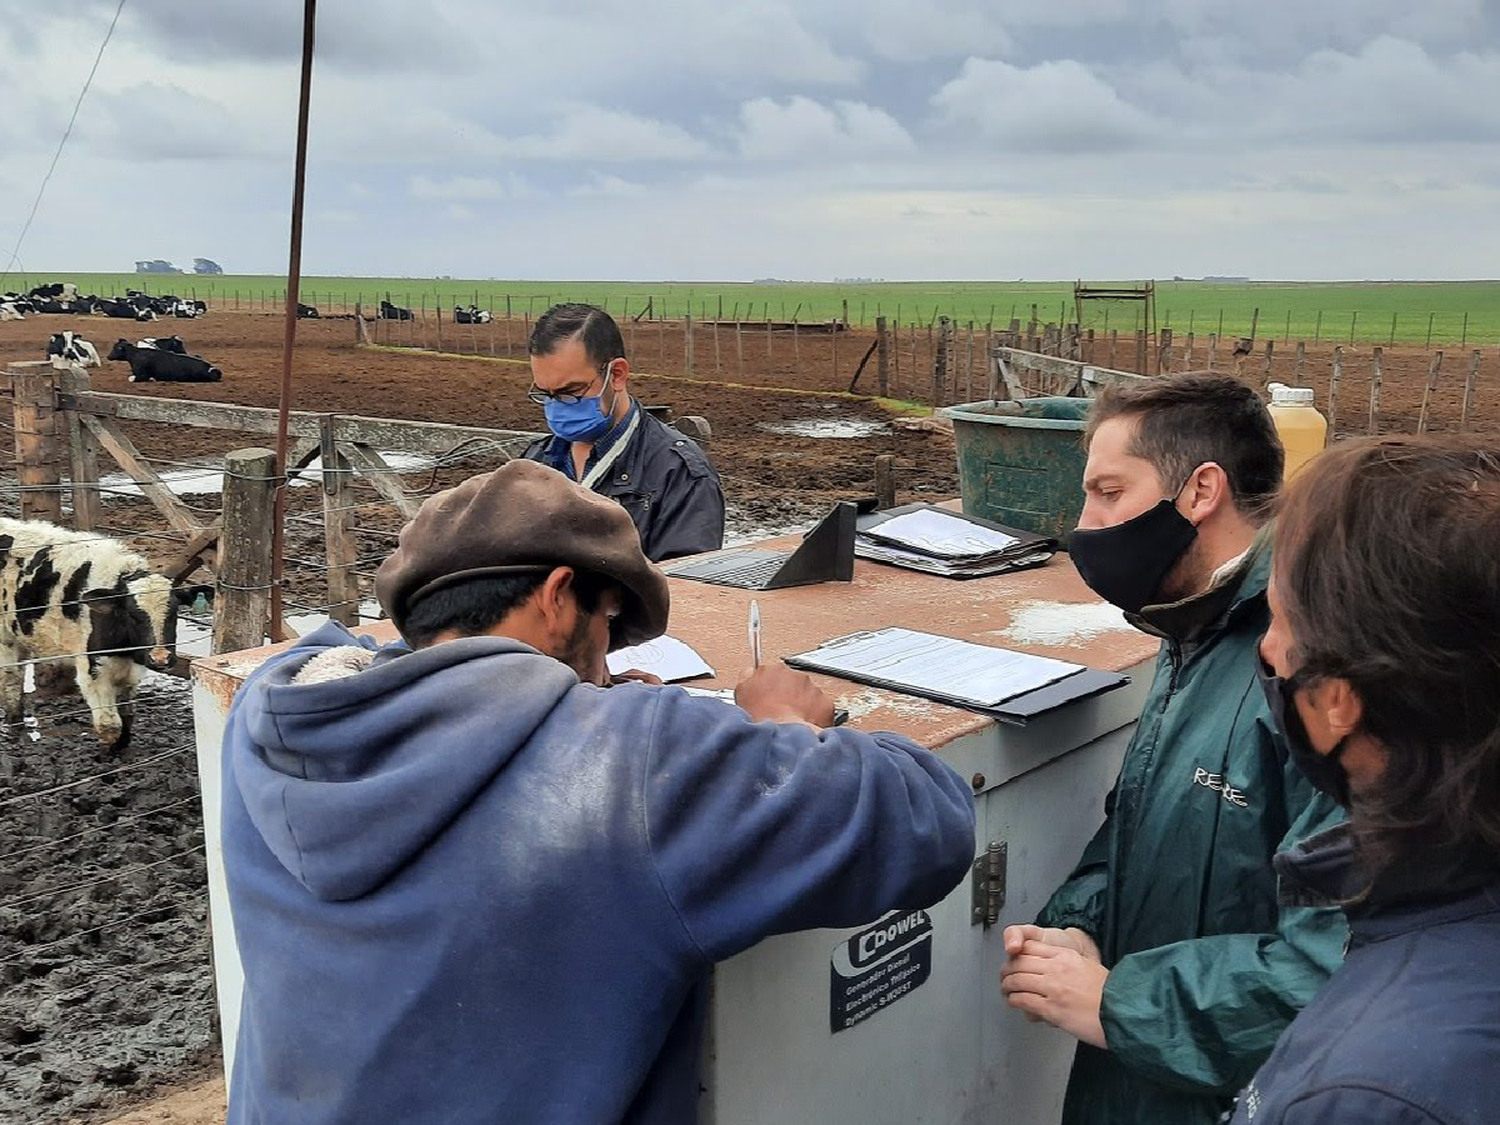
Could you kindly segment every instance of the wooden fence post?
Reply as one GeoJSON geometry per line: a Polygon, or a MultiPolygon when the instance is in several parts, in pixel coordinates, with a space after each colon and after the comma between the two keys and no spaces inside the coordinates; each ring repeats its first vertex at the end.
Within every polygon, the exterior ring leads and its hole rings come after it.
{"type": "Polygon", "coordinates": [[[1466,378],[1464,395],[1461,411],[1460,432],[1467,430],[1474,400],[1475,386],[1481,361],[1481,353],[1480,349],[1474,349],[1471,356],[1471,361],[1466,378]]]}
{"type": "Polygon", "coordinates": [[[57,430],[56,409],[57,390],[55,370],[46,361],[12,366],[9,370],[14,392],[15,459],[20,489],[19,506],[22,519],[39,519],[58,524],[62,522],[61,489],[61,465],[65,456],[57,430]]]}
{"type": "Polygon", "coordinates": [[[952,322],[945,316],[940,319],[936,343],[933,347],[933,361],[931,381],[931,403],[934,408],[942,407],[946,393],[948,361],[950,352],[952,335],[952,322]]]}
{"type": "Polygon", "coordinates": [[[1157,357],[1157,375],[1170,374],[1173,369],[1173,329],[1164,326],[1159,333],[1159,345],[1157,357]]]}
{"type": "MultiPolygon", "coordinates": [[[[92,431],[83,424],[75,411],[65,409],[63,413],[69,449],[69,474],[72,486],[73,526],[80,531],[92,531],[102,522],[101,499],[99,490],[98,445],[92,431]]],[[[71,367],[60,373],[59,388],[68,395],[90,391],[90,378],[85,368],[71,367]]]]}
{"type": "Polygon", "coordinates": [[[1216,369],[1219,335],[1212,332],[1209,336],[1207,366],[1207,370],[1211,372],[1216,369]]]}
{"type": "Polygon", "coordinates": [[[1371,436],[1377,436],[1379,432],[1380,402],[1383,358],[1383,349],[1376,345],[1372,351],[1372,374],[1369,415],[1367,434],[1371,436]]]}
{"type": "Polygon", "coordinates": [[[975,338],[974,333],[974,323],[971,319],[967,325],[965,357],[965,402],[973,401],[973,375],[975,338]]]}
{"type": "Polygon", "coordinates": [[[1263,387],[1268,385],[1271,380],[1274,345],[1274,339],[1268,338],[1265,343],[1265,354],[1263,378],[1263,387]]]}
{"type": "Polygon", "coordinates": [[[683,321],[684,329],[684,363],[686,375],[690,377],[694,374],[694,337],[691,310],[685,312],[683,321]]]}
{"type": "Polygon", "coordinates": [[[322,469],[328,612],[330,618],[351,627],[358,623],[359,586],[357,573],[358,539],[351,464],[339,451],[337,443],[337,421],[335,415],[325,415],[320,420],[320,457],[322,469]]]}
{"type": "Polygon", "coordinates": [[[890,396],[890,371],[889,358],[890,344],[885,316],[876,316],[877,374],[878,394],[883,398],[890,396]]]}
{"type": "Polygon", "coordinates": [[[1330,383],[1328,414],[1328,430],[1330,441],[1336,439],[1337,408],[1338,394],[1343,372],[1343,349],[1340,344],[1334,347],[1332,376],[1330,383]]]}
{"type": "Polygon", "coordinates": [[[875,461],[875,490],[878,508],[882,510],[893,508],[895,504],[895,490],[894,455],[878,455],[875,461]]]}
{"type": "Polygon", "coordinates": [[[1305,342],[1299,340],[1296,351],[1294,374],[1295,384],[1300,387],[1305,382],[1306,366],[1306,353],[1305,342]]]}
{"type": "Polygon", "coordinates": [[[1428,380],[1425,388],[1419,415],[1417,431],[1419,435],[1426,432],[1429,409],[1431,399],[1436,389],[1443,357],[1443,352],[1439,350],[1434,354],[1430,364],[1428,380]]]}
{"type": "Polygon", "coordinates": [[[270,602],[272,528],[276,457],[274,451],[258,448],[235,450],[225,457],[223,504],[223,529],[219,543],[218,587],[212,649],[215,654],[264,645],[270,602]]]}

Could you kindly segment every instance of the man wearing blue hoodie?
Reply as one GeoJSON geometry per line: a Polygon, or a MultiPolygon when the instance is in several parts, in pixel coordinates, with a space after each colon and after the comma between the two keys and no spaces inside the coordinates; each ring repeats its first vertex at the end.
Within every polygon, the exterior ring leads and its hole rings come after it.
{"type": "Polygon", "coordinates": [[[766,665],[737,688],[737,706],[639,682],[606,688],[605,652],[665,632],[669,592],[623,508],[539,464],[518,460],[427,501],[377,575],[377,596],[409,645],[379,649],[332,623],[267,662],[239,691],[225,731],[223,848],[245,988],[228,1115],[232,1125],[410,1122],[694,1122],[708,968],[778,932],[866,924],[890,910],[932,906],[966,875],[975,847],[970,787],[931,753],[899,736],[830,728],[832,704],[805,676],[766,665]]]}

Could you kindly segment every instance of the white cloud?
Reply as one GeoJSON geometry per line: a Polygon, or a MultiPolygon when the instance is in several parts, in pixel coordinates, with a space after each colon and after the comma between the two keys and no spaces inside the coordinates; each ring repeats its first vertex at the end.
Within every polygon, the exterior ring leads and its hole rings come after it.
{"type": "Polygon", "coordinates": [[[647,194],[649,189],[643,184],[627,180],[613,175],[594,173],[588,181],[568,187],[567,194],[574,197],[585,197],[638,198],[647,194]]]}
{"type": "Polygon", "coordinates": [[[943,86],[931,100],[943,121],[961,129],[975,130],[982,138],[1021,152],[1096,154],[1136,147],[1150,138],[1155,128],[1147,113],[1123,100],[1113,88],[1090,69],[1072,59],[1044,62],[1025,69],[999,60],[971,58],[964,63],[958,76],[943,86]]]}
{"type": "Polygon", "coordinates": [[[412,178],[410,185],[410,194],[415,198],[445,200],[477,200],[502,198],[506,193],[505,188],[498,180],[486,177],[456,176],[443,180],[436,180],[425,175],[419,175],[412,178]]]}
{"type": "Polygon", "coordinates": [[[888,112],[861,102],[837,101],[828,106],[799,95],[781,102],[768,98],[753,99],[740,106],[739,154],[750,161],[776,161],[810,159],[823,161],[910,153],[917,147],[908,133],[888,112]]]}
{"type": "Polygon", "coordinates": [[[586,161],[598,163],[679,162],[703,158],[710,154],[708,147],[680,126],[626,111],[573,103],[538,133],[502,142],[503,151],[514,158],[550,161],[586,161]]]}

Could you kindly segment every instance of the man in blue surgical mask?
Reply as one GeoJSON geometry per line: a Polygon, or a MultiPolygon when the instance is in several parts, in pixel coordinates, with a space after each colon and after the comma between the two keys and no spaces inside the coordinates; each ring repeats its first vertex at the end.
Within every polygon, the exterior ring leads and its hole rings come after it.
{"type": "Polygon", "coordinates": [[[645,555],[654,562],[717,549],[723,546],[724,500],[720,480],[701,449],[691,439],[647,414],[627,391],[630,369],[618,324],[602,309],[582,303],[563,303],[548,309],[536,322],[528,342],[533,381],[529,397],[542,407],[551,436],[534,443],[523,456],[551,466],[575,481],[617,501],[628,511],[639,533],[645,555]]]}
{"type": "Polygon", "coordinates": [[[1348,928],[1334,910],[1282,905],[1271,860],[1275,852],[1342,819],[1342,811],[1307,780],[1278,738],[1258,677],[1258,645],[1270,619],[1266,593],[1271,551],[1265,529],[1281,483],[1284,455],[1268,411],[1252,389],[1227,375],[1184,374],[1108,389],[1095,402],[1089,418],[1084,509],[1068,549],[1079,573],[1097,594],[1121,608],[1132,625],[1163,641],[1155,676],[1100,828],[1075,870],[1031,925],[1007,928],[1002,990],[1010,1005],[1079,1039],[1063,1115],[1064,1125],[1212,1125],[1269,1053],[1279,1034],[1340,962],[1348,928]]]}

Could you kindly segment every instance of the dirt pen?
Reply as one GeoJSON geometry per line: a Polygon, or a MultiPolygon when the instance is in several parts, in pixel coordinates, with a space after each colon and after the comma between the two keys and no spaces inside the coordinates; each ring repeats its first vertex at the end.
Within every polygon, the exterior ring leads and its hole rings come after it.
{"type": "MultiPolygon", "coordinates": [[[[136,700],[135,743],[116,756],[96,744],[78,698],[29,695],[26,715],[5,715],[0,735],[0,1037],[0,1120],[105,1120],[166,1087],[213,1079],[217,1064],[199,810],[189,703],[182,680],[153,675],[136,700]]],[[[625,325],[634,392],[646,404],[710,421],[710,456],[724,480],[733,539],[806,525],[835,500],[874,492],[876,458],[893,457],[900,500],[940,498],[957,491],[952,436],[919,405],[985,397],[989,381],[986,347],[1006,340],[959,326],[888,330],[883,357],[873,330],[646,321],[625,325]]],[[[431,319],[368,323],[372,344],[356,347],[354,321],[329,318],[302,322],[295,366],[295,408],[333,417],[360,415],[516,431],[539,429],[539,410],[526,399],[525,319],[456,326],[431,319]]],[[[92,498],[97,533],[127,539],[158,566],[192,581],[213,583],[192,552],[223,518],[226,455],[245,446],[269,444],[264,434],[140,420],[95,404],[105,441],[92,498]],[[109,466],[121,453],[158,483],[109,466]]],[[[307,625],[325,615],[372,616],[370,578],[411,506],[433,492],[498,463],[504,451],[473,443],[390,463],[400,483],[348,473],[334,502],[317,463],[289,497],[286,597],[293,624],[307,625]],[[342,571],[330,561],[324,526],[334,517],[352,545],[352,564],[342,571]]],[[[124,363],[91,371],[92,392],[266,408],[277,404],[282,320],[273,314],[216,310],[203,320],[128,326],[129,339],[172,331],[225,372],[222,384],[129,384],[124,363]]],[[[1434,368],[1435,351],[1395,347],[1382,351],[1374,424],[1381,432],[1410,431],[1426,428],[1500,430],[1500,361],[1450,353],[1434,368]]],[[[1237,358],[1231,341],[1217,347],[1213,362],[1259,386],[1274,380],[1313,386],[1325,406],[1338,362],[1338,431],[1342,436],[1369,430],[1376,355],[1369,346],[1273,346],[1268,365],[1263,342],[1237,358]]],[[[0,362],[39,360],[52,331],[80,330],[105,352],[125,322],[35,316],[0,325],[0,362]]],[[[1166,369],[1208,365],[1208,343],[1150,340],[1147,354],[1166,369]]],[[[219,1120],[217,1088],[176,1117],[142,1117],[196,1124],[219,1120]]],[[[183,634],[185,652],[206,652],[208,620],[198,611],[183,634]]],[[[0,481],[0,514],[17,515],[23,486],[13,477],[0,481]]],[[[1108,366],[1110,340],[1083,337],[1078,358],[1108,366]]],[[[1136,341],[1113,340],[1118,366],[1130,368],[1136,341]]],[[[1037,349],[1066,353],[1075,342],[1038,335],[1037,349]]],[[[0,404],[0,427],[15,436],[10,404],[0,404]]],[[[319,443],[305,437],[298,447],[305,461],[319,443]]],[[[62,502],[77,509],[70,481],[62,502]]]]}

